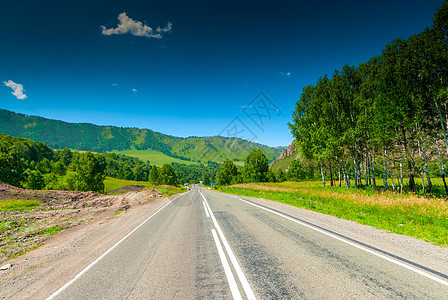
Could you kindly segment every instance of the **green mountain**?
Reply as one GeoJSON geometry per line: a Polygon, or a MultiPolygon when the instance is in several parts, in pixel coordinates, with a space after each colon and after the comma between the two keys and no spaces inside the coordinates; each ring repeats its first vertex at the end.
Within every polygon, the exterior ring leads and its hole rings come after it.
{"type": "Polygon", "coordinates": [[[22,137],[42,142],[55,149],[70,148],[76,150],[82,150],[100,152],[126,152],[130,155],[149,158],[162,156],[165,161],[185,161],[206,163],[210,161],[220,163],[227,158],[237,162],[242,162],[251,150],[260,147],[271,162],[278,157],[284,148],[278,147],[274,148],[240,139],[217,136],[209,137],[195,137],[181,138],[160,133],[147,129],[127,128],[112,126],[100,126],[88,123],[72,123],[15,113],[7,110],[0,109],[0,133],[18,137],[22,137]]]}

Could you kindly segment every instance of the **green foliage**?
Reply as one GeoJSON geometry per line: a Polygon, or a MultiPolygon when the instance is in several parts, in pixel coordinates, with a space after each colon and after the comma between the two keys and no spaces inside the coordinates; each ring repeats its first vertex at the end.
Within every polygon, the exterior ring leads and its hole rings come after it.
{"type": "Polygon", "coordinates": [[[143,165],[137,165],[132,169],[134,180],[139,181],[147,181],[148,179],[148,175],[146,171],[145,173],[144,167],[141,166],[143,165]]]}
{"type": "Polygon", "coordinates": [[[23,164],[19,157],[16,153],[5,153],[3,149],[0,155],[0,182],[4,182],[16,186],[20,186],[21,182],[23,179],[23,164]]]}
{"type": "Polygon", "coordinates": [[[61,161],[57,161],[56,163],[53,163],[53,166],[51,168],[56,175],[60,176],[64,176],[66,174],[67,168],[61,161]]]}
{"type": "Polygon", "coordinates": [[[197,183],[201,180],[204,180],[204,178],[209,178],[206,180],[210,181],[211,177],[213,180],[219,168],[218,164],[210,162],[206,165],[202,164],[192,164],[188,165],[184,164],[172,163],[171,165],[174,170],[178,176],[180,183],[188,183],[192,182],[197,183]]]}
{"type": "Polygon", "coordinates": [[[43,175],[44,187],[48,190],[55,190],[60,189],[59,187],[59,183],[58,178],[54,173],[50,173],[43,175]]]}
{"type": "Polygon", "coordinates": [[[220,167],[218,172],[217,173],[217,184],[221,186],[225,185],[229,185],[235,179],[238,174],[237,168],[233,162],[234,161],[232,161],[228,159],[224,161],[224,162],[220,167]]]}
{"type": "Polygon", "coordinates": [[[104,184],[105,172],[104,165],[101,164],[98,158],[96,158],[94,154],[90,152],[86,152],[81,158],[79,164],[77,168],[77,174],[76,178],[78,190],[85,191],[89,191],[104,192],[104,184]]]}
{"type": "Polygon", "coordinates": [[[168,164],[165,164],[160,168],[159,173],[159,183],[165,185],[169,185],[176,186],[177,184],[177,176],[172,167],[168,164]]]}
{"type": "Polygon", "coordinates": [[[294,160],[291,164],[289,169],[287,175],[288,180],[293,181],[301,181],[306,179],[306,176],[303,164],[300,160],[294,160]]]}
{"type": "MultiPolygon", "coordinates": [[[[444,125],[448,114],[448,97],[441,95],[440,91],[446,91],[448,84],[448,43],[446,27],[447,4],[446,0],[436,14],[433,26],[406,40],[398,38],[386,46],[381,55],[361,64],[357,67],[345,66],[340,70],[336,70],[331,78],[324,74],[315,85],[305,86],[295,108],[292,121],[289,125],[303,158],[314,163],[321,172],[324,186],[326,176],[330,175],[330,184],[333,184],[333,176],[336,170],[349,188],[351,177],[353,186],[360,187],[364,184],[375,186],[379,174],[387,183],[389,178],[409,178],[407,187],[401,186],[401,182],[391,187],[396,191],[406,189],[416,193],[416,177],[423,177],[424,192],[431,192],[432,185],[430,169],[436,158],[440,164],[442,176],[447,157],[443,154],[448,147],[444,125]],[[440,149],[439,144],[443,145],[445,149],[440,149]]],[[[290,163],[289,180],[302,180],[311,176],[304,174],[305,166],[300,166],[301,162],[290,163]]],[[[384,185],[384,189],[389,189],[388,185],[384,185]]]]}
{"type": "Polygon", "coordinates": [[[203,184],[207,186],[208,184],[209,186],[211,182],[210,180],[210,176],[208,174],[204,173],[202,178],[203,184]]]}
{"type": "Polygon", "coordinates": [[[150,168],[149,164],[143,162],[138,159],[115,154],[99,154],[74,152],[68,149],[54,151],[41,143],[35,143],[29,140],[0,134],[0,181],[21,187],[32,189],[49,189],[102,191],[102,180],[107,172],[109,176],[147,181],[150,168]]]}
{"type": "Polygon", "coordinates": [[[44,158],[38,162],[36,166],[36,169],[42,173],[42,174],[46,174],[51,172],[52,169],[50,161],[46,158],[44,158]]]}
{"type": "Polygon", "coordinates": [[[157,166],[153,166],[150,171],[149,176],[149,180],[152,184],[157,185],[159,184],[159,174],[157,166]]]}
{"type": "Polygon", "coordinates": [[[37,170],[33,170],[27,169],[24,173],[26,179],[23,185],[25,188],[39,190],[43,188],[45,184],[43,175],[37,170]]]}
{"type": "Polygon", "coordinates": [[[264,154],[261,149],[253,149],[249,154],[246,159],[243,171],[243,177],[245,182],[263,182],[267,181],[268,170],[269,166],[267,157],[264,154]]]}

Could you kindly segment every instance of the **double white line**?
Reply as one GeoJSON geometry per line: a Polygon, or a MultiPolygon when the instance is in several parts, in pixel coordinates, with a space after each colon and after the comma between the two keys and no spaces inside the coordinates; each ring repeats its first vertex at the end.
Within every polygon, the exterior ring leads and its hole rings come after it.
{"type": "Polygon", "coordinates": [[[234,299],[242,299],[242,297],[235,279],[232,272],[224,251],[220,241],[221,240],[233,266],[237,274],[239,280],[248,299],[256,299],[256,298],[244,274],[219,225],[204,195],[199,190],[199,192],[203,199],[203,203],[206,214],[208,218],[210,216],[216,229],[211,229],[212,233],[221,261],[222,262],[227,279],[230,286],[231,292],[234,299]],[[220,238],[218,238],[218,233],[220,238]]]}

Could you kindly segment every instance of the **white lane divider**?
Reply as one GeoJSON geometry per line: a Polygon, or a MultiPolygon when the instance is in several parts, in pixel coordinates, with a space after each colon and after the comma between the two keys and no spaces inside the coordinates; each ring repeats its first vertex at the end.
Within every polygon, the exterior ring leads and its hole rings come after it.
{"type": "Polygon", "coordinates": [[[48,297],[47,296],[46,300],[50,300],[53,299],[72,284],[91,268],[96,264],[109,253],[126,239],[142,226],[153,217],[156,215],[167,206],[182,195],[182,194],[175,197],[162,207],[153,214],[146,219],[140,224],[120,240],[95,260],[86,267],[74,277],[64,285],[48,297]]]}
{"type": "Polygon", "coordinates": [[[204,211],[205,210],[207,218],[211,217],[210,216],[205,203],[203,200],[204,211]]]}
{"type": "Polygon", "coordinates": [[[234,277],[229,264],[225,255],[224,251],[222,247],[215,229],[211,229],[212,233],[221,261],[223,265],[226,276],[229,283],[233,299],[242,299],[241,295],[234,277]]]}
{"type": "Polygon", "coordinates": [[[240,266],[223,233],[213,213],[204,195],[199,190],[199,192],[203,198],[205,204],[208,209],[213,222],[215,227],[224,246],[235,270],[243,288],[248,299],[253,300],[251,299],[256,299],[255,295],[248,282],[246,277],[243,272],[240,266]]]}
{"type": "Polygon", "coordinates": [[[296,223],[303,226],[328,236],[352,246],[371,254],[381,258],[385,260],[400,266],[418,274],[442,284],[448,287],[448,281],[442,279],[416,268],[396,260],[389,257],[373,251],[369,249],[355,243],[346,240],[342,238],[330,233],[320,229],[287,216],[280,213],[267,208],[245,200],[241,198],[238,199],[246,203],[277,215],[296,223]]]}

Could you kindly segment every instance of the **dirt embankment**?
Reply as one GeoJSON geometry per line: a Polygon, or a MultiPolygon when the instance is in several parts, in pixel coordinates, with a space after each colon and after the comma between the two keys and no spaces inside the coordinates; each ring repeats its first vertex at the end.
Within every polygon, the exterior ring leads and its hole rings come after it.
{"type": "Polygon", "coordinates": [[[7,200],[36,200],[43,203],[30,210],[12,211],[0,211],[0,266],[7,259],[23,253],[40,245],[50,236],[61,230],[89,222],[113,217],[134,206],[138,206],[148,203],[148,199],[159,197],[160,193],[153,189],[149,190],[141,186],[127,186],[110,192],[115,193],[123,193],[116,195],[105,195],[92,192],[62,191],[49,191],[27,190],[0,183],[0,202],[7,200]]]}

